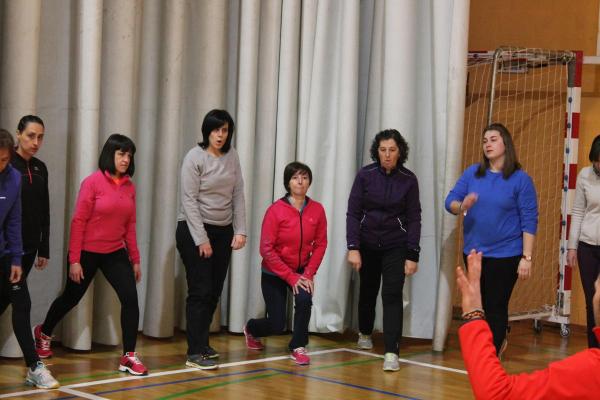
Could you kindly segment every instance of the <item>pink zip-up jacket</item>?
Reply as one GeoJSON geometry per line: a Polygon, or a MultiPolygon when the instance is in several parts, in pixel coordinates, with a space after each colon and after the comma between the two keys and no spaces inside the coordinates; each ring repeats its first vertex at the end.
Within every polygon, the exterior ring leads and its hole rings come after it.
{"type": "Polygon", "coordinates": [[[79,263],[81,250],[104,254],[113,252],[125,247],[133,264],[140,264],[140,256],[136,236],[136,195],[135,186],[128,176],[123,177],[118,184],[111,177],[109,173],[98,170],[82,180],[77,199],[74,213],[71,224],[69,247],[69,263],[79,263]]]}
{"type": "Polygon", "coordinates": [[[262,263],[263,268],[275,274],[293,287],[302,276],[312,280],[318,269],[324,256],[327,245],[327,221],[323,206],[319,203],[306,197],[307,202],[301,213],[284,198],[278,200],[268,208],[263,219],[260,244],[260,253],[263,258],[262,263]],[[305,268],[301,275],[296,271],[301,268],[305,268]]]}

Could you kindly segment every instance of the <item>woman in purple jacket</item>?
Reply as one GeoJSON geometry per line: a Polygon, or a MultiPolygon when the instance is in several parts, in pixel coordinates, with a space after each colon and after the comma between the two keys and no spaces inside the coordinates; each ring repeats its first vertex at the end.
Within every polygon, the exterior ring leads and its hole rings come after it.
{"type": "Polygon", "coordinates": [[[348,201],[347,222],[347,237],[348,261],[360,275],[359,310],[359,331],[358,348],[363,349],[373,349],[371,337],[375,316],[375,306],[381,280],[382,280],[383,326],[385,346],[384,371],[397,371],[399,367],[398,356],[400,339],[402,335],[403,309],[403,288],[405,277],[417,272],[420,247],[421,211],[418,184],[415,174],[403,166],[407,159],[409,149],[407,143],[397,130],[385,130],[378,133],[373,140],[370,153],[374,163],[362,168],[357,174],[348,201]]]}

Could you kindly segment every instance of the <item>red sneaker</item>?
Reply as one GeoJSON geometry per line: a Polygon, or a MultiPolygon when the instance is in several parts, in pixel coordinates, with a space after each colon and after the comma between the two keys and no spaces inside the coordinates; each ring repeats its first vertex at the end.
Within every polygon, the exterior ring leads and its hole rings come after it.
{"type": "Polygon", "coordinates": [[[51,337],[44,334],[41,330],[42,325],[37,325],[34,329],[35,345],[36,351],[39,357],[43,359],[51,357],[53,354],[51,350],[51,337]]]}
{"type": "Polygon", "coordinates": [[[133,375],[147,375],[148,371],[139,359],[136,352],[128,352],[122,355],[120,360],[119,371],[123,372],[127,372],[133,375]]]}
{"type": "Polygon", "coordinates": [[[306,365],[310,364],[310,357],[308,356],[306,348],[302,347],[298,347],[300,348],[297,348],[292,351],[291,358],[299,365],[306,365]]]}
{"type": "Polygon", "coordinates": [[[261,339],[256,338],[248,332],[246,325],[245,327],[244,325],[243,332],[245,336],[246,345],[248,349],[257,350],[261,350],[265,348],[260,340],[261,339]]]}

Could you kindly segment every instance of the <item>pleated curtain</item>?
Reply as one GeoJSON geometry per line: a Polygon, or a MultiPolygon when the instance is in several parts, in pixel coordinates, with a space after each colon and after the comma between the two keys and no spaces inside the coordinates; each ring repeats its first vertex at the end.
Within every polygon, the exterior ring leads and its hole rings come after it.
{"type": "MultiPolygon", "coordinates": [[[[185,274],[175,248],[175,231],[179,197],[179,171],[184,154],[200,140],[202,118],[212,108],[227,108],[237,124],[233,143],[239,154],[245,183],[248,236],[246,247],[234,252],[217,322],[232,332],[241,332],[246,319],[263,315],[265,308],[260,289],[259,231],[266,207],[284,194],[282,175],[285,164],[297,159],[313,169],[313,182],[308,195],[324,204],[328,220],[328,250],[315,279],[316,290],[310,328],[314,332],[339,332],[356,327],[357,277],[346,263],[345,218],[348,193],[358,168],[371,161],[367,152],[374,135],[382,129],[398,128],[411,146],[407,165],[419,178],[423,219],[419,271],[405,285],[405,335],[416,337],[444,339],[449,321],[444,307],[450,304],[451,285],[442,255],[442,244],[450,239],[456,222],[444,219],[443,200],[450,182],[456,178],[461,144],[462,110],[452,105],[464,103],[464,85],[468,0],[0,0],[0,126],[13,132],[20,117],[31,112],[44,118],[47,136],[39,156],[47,165],[50,173],[51,223],[51,259],[46,271],[32,270],[28,281],[32,298],[32,324],[41,323],[53,299],[61,292],[66,277],[69,224],[81,180],[96,169],[99,150],[110,133],[130,135],[136,144],[137,230],[144,279],[138,284],[141,332],[152,337],[168,337],[185,325],[185,274]]],[[[93,342],[117,346],[121,339],[119,300],[100,272],[80,304],[69,313],[55,333],[68,348],[90,350],[93,342]]],[[[7,311],[2,315],[0,325],[0,356],[20,356],[7,311]]],[[[376,327],[381,328],[380,307],[376,327]]]]}

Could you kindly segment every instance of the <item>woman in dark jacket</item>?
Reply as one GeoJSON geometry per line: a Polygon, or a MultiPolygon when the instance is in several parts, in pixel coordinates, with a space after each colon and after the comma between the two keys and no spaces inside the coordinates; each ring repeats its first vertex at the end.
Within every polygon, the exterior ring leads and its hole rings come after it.
{"type": "Polygon", "coordinates": [[[403,166],[408,156],[408,145],[397,130],[384,130],[377,134],[371,146],[371,156],[374,162],[362,168],[357,174],[348,200],[347,223],[347,237],[348,261],[360,275],[359,312],[359,333],[358,348],[369,349],[373,347],[371,336],[374,324],[376,300],[382,278],[383,324],[385,347],[384,371],[397,371],[399,367],[398,356],[400,339],[402,335],[403,305],[403,288],[405,277],[417,272],[420,247],[421,211],[418,184],[415,174],[403,166]]]}

